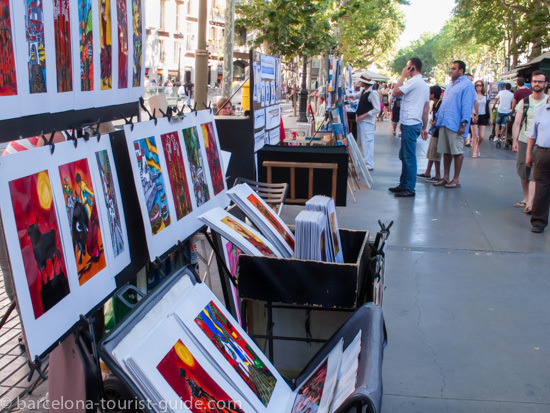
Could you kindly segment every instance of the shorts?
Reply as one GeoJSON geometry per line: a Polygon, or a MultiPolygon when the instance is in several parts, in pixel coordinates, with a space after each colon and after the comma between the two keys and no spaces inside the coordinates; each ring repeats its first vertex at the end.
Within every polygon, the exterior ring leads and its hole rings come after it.
{"type": "Polygon", "coordinates": [[[489,124],[489,116],[486,114],[482,115],[479,115],[478,117],[478,121],[474,124],[481,126],[485,126],[489,124]]]}
{"type": "Polygon", "coordinates": [[[435,136],[431,136],[430,139],[426,157],[429,161],[440,162],[441,158],[441,154],[437,151],[438,143],[439,138],[435,136]]]}
{"type": "Polygon", "coordinates": [[[508,119],[510,115],[510,113],[505,114],[498,112],[497,111],[497,115],[495,123],[496,125],[503,126],[506,122],[508,119]]]}
{"type": "Polygon", "coordinates": [[[457,133],[445,127],[441,127],[439,130],[439,135],[437,151],[441,154],[459,155],[463,154],[464,142],[464,138],[457,133]]]}
{"type": "MultiPolygon", "coordinates": [[[[521,180],[526,181],[533,181],[534,179],[533,175],[532,168],[526,165],[527,143],[522,142],[518,140],[518,152],[516,165],[516,169],[517,173],[521,180]]],[[[533,155],[535,150],[535,146],[533,149],[533,155]]]]}

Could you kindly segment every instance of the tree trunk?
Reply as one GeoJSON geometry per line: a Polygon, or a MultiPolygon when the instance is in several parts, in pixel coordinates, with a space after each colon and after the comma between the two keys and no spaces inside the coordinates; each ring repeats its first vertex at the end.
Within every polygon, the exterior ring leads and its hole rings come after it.
{"type": "Polygon", "coordinates": [[[226,0],[225,25],[224,51],[223,72],[223,81],[222,96],[231,97],[233,77],[233,55],[234,33],[235,0],[226,0]]]}

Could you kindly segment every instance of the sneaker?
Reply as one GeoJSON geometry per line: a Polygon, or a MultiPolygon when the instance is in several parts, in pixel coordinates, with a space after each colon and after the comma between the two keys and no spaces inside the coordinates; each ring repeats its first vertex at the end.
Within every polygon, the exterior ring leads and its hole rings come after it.
{"type": "Polygon", "coordinates": [[[390,188],[389,187],[389,191],[393,193],[397,193],[405,191],[406,189],[402,187],[398,186],[390,188]]]}
{"type": "Polygon", "coordinates": [[[404,190],[400,192],[397,192],[393,195],[396,197],[415,197],[415,192],[413,192],[409,190],[404,190]]]}
{"type": "Polygon", "coordinates": [[[425,180],[427,181],[425,182],[430,183],[435,183],[439,181],[440,179],[441,178],[431,177],[425,180]]]}
{"type": "Polygon", "coordinates": [[[536,233],[542,233],[544,231],[544,227],[538,226],[534,226],[531,228],[531,232],[536,233]]]}

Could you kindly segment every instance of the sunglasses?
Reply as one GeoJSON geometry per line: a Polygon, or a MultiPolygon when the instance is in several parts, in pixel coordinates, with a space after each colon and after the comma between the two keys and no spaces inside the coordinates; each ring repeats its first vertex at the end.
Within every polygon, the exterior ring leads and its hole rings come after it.
{"type": "Polygon", "coordinates": [[[480,84],[477,84],[474,86],[478,87],[482,87],[484,85],[480,84]]]}

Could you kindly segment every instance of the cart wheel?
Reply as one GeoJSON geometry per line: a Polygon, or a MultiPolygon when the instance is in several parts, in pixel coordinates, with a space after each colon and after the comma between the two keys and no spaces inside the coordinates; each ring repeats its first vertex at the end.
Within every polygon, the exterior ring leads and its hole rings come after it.
{"type": "Polygon", "coordinates": [[[117,377],[112,376],[103,381],[104,392],[106,412],[109,413],[142,413],[142,410],[138,409],[139,401],[126,387],[117,377]]]}

